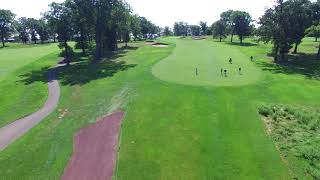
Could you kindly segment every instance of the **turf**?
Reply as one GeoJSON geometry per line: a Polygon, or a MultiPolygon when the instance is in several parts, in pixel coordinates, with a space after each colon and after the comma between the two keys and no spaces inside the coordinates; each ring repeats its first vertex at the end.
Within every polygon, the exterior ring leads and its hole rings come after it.
{"type": "Polygon", "coordinates": [[[40,58],[53,52],[58,50],[57,44],[32,45],[20,45],[14,44],[10,45],[9,43],[8,47],[0,49],[0,58],[1,56],[0,65],[0,81],[5,79],[7,75],[8,75],[16,70],[33,62],[40,58]]]}
{"type": "MultiPolygon", "coordinates": [[[[156,48],[139,43],[130,45],[140,47],[123,50],[111,58],[116,62],[105,62],[99,65],[90,64],[86,58],[77,64],[65,69],[59,74],[62,90],[61,100],[58,109],[40,124],[0,154],[0,174],[8,179],[23,177],[27,179],[59,179],[71,155],[73,146],[73,135],[81,128],[96,121],[100,117],[117,109],[121,109],[127,112],[122,126],[121,145],[114,179],[124,180],[161,179],[291,179],[290,173],[286,165],[281,159],[278,151],[266,132],[257,110],[261,102],[272,103],[298,104],[315,106],[319,105],[320,96],[319,91],[320,83],[316,78],[316,73],[311,74],[291,67],[282,67],[272,64],[266,54],[271,45],[241,46],[225,43],[218,44],[214,41],[209,39],[204,42],[214,50],[216,47],[226,47],[240,57],[258,56],[258,61],[252,65],[252,72],[261,72],[261,78],[252,81],[248,78],[249,83],[230,85],[194,84],[190,86],[183,82],[163,81],[153,75],[152,68],[157,66],[179,48],[180,40],[174,39],[164,39],[170,43],[169,48],[156,48]],[[59,118],[60,114],[64,114],[63,118],[59,118]]],[[[39,70],[28,77],[30,82],[42,82],[41,74],[46,72],[39,70]]],[[[200,54],[201,49],[189,48],[195,54],[200,54]]],[[[319,66],[313,66],[309,71],[317,72],[319,66]]],[[[193,43],[201,43],[190,40],[185,41],[193,47],[193,43]]]]}
{"type": "Polygon", "coordinates": [[[310,107],[286,105],[264,104],[259,107],[259,111],[268,127],[268,131],[270,136],[276,144],[287,164],[294,178],[299,179],[320,179],[320,157],[319,153],[320,149],[320,108],[310,107]]]}
{"type": "MultiPolygon", "coordinates": [[[[1,104],[0,109],[0,127],[1,127],[19,118],[26,116],[40,108],[44,103],[47,97],[47,86],[46,82],[34,82],[30,83],[25,80],[27,76],[34,71],[44,68],[52,66],[57,62],[58,49],[56,44],[51,44],[49,45],[15,45],[0,49],[0,90],[1,94],[0,99],[1,104]]],[[[46,73],[42,77],[47,78],[46,73]]]]}
{"type": "Polygon", "coordinates": [[[249,84],[258,81],[261,77],[261,70],[255,66],[250,60],[250,56],[239,53],[239,49],[231,48],[223,43],[213,43],[209,41],[192,41],[189,39],[176,39],[175,42],[177,47],[173,53],[168,57],[154,66],[152,71],[155,76],[162,80],[172,82],[189,85],[203,85],[226,86],[236,86],[249,84]],[[222,74],[220,69],[227,70],[226,78],[224,72],[222,74]],[[233,58],[233,63],[229,64],[229,58],[233,58]],[[239,72],[239,68],[241,68],[242,72],[239,72]],[[198,71],[198,74],[195,72],[198,71]]]}

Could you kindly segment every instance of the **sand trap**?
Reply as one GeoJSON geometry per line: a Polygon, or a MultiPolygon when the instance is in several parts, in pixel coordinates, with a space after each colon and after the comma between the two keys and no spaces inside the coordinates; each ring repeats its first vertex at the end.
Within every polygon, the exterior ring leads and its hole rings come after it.
{"type": "Polygon", "coordinates": [[[194,40],[205,40],[207,38],[195,36],[191,38],[194,40]]]}
{"type": "Polygon", "coordinates": [[[75,135],[74,140],[74,151],[69,163],[65,169],[64,175],[62,176],[61,180],[112,180],[113,173],[115,168],[116,158],[118,147],[118,138],[120,129],[121,121],[124,116],[124,112],[118,112],[104,118],[100,121],[81,130],[75,135]]]}
{"type": "Polygon", "coordinates": [[[156,42],[152,40],[148,40],[144,42],[146,43],[144,44],[151,45],[156,42]]]}
{"type": "Polygon", "coordinates": [[[155,47],[164,48],[168,47],[168,44],[162,43],[153,43],[152,46],[155,47]]]}

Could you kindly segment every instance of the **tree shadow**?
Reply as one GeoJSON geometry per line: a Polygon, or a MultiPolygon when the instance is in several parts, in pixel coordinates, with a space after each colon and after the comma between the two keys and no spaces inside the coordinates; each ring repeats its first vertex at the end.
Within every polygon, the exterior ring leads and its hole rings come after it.
{"type": "Polygon", "coordinates": [[[259,44],[248,42],[243,42],[242,44],[239,42],[226,42],[226,44],[236,46],[242,46],[249,47],[256,46],[259,44]]]}
{"type": "Polygon", "coordinates": [[[106,59],[98,63],[94,63],[89,59],[91,58],[79,56],[74,58],[70,66],[57,66],[53,68],[47,67],[43,67],[42,69],[29,72],[19,76],[23,79],[19,81],[27,85],[36,82],[41,82],[48,83],[48,74],[49,70],[57,71],[57,75],[56,79],[63,85],[84,85],[92,81],[100,79],[114,76],[115,74],[119,72],[128,70],[137,66],[136,64],[127,64],[123,61],[119,61],[118,58],[125,56],[126,53],[129,52],[127,48],[125,49],[121,49],[116,52],[112,52],[107,55],[106,59]]]}
{"type": "Polygon", "coordinates": [[[317,60],[316,55],[312,54],[299,53],[297,54],[291,54],[287,55],[288,60],[280,63],[261,62],[257,62],[258,66],[259,66],[265,71],[269,71],[273,73],[290,74],[298,74],[303,75],[308,78],[311,79],[315,79],[320,80],[320,60],[317,60]]]}

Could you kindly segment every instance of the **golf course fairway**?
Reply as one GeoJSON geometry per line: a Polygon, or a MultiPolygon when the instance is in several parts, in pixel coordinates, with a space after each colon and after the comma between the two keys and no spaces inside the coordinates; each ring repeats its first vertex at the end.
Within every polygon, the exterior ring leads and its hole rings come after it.
{"type": "Polygon", "coordinates": [[[155,76],[162,80],[181,84],[194,85],[233,86],[244,85],[256,82],[261,76],[261,70],[258,68],[251,62],[250,57],[245,55],[235,48],[231,48],[226,44],[217,42],[202,40],[179,39],[175,39],[176,47],[172,54],[154,66],[152,71],[155,76]],[[230,58],[232,58],[232,63],[228,63],[230,58]],[[238,71],[240,67],[242,71],[238,71]],[[225,74],[224,70],[228,70],[225,74]]]}

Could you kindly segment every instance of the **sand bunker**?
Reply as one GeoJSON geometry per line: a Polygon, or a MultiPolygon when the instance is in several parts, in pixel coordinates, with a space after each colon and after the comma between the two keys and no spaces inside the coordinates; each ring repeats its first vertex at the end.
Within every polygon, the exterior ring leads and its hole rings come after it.
{"type": "Polygon", "coordinates": [[[144,42],[148,45],[151,45],[156,42],[152,40],[148,40],[144,42]]]}
{"type": "Polygon", "coordinates": [[[195,36],[191,38],[194,40],[202,40],[206,39],[206,38],[198,36],[195,36]]]}
{"type": "Polygon", "coordinates": [[[168,44],[162,43],[160,43],[156,42],[158,43],[153,43],[152,46],[155,47],[164,48],[168,47],[168,44]]]}
{"type": "Polygon", "coordinates": [[[94,124],[86,128],[82,129],[75,135],[74,140],[74,151],[68,165],[65,169],[64,174],[61,179],[64,180],[112,180],[113,173],[115,168],[116,158],[118,147],[118,138],[120,129],[121,121],[124,116],[124,112],[118,112],[106,117],[94,124]]]}

